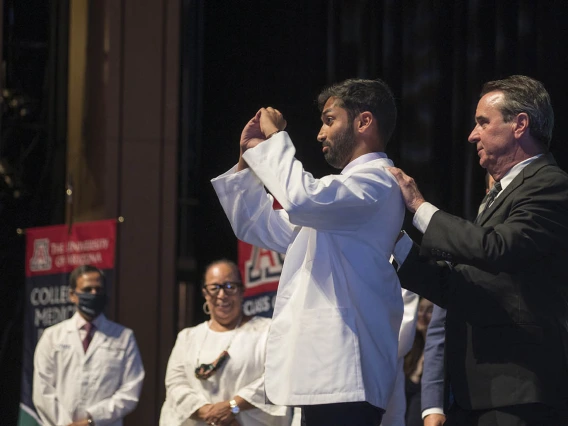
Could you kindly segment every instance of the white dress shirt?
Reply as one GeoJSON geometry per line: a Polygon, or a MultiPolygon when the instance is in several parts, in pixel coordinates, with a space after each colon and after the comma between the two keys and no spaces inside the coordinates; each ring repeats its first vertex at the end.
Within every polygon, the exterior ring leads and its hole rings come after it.
{"type": "Polygon", "coordinates": [[[144,370],[136,342],[132,330],[110,321],[102,313],[93,322],[96,327],[90,344],[85,354],[80,333],[85,331],[79,329],[86,323],[76,312],[73,317],[48,328],[43,333],[36,347],[34,359],[33,402],[44,426],[66,426],[75,421],[86,419],[89,414],[97,425],[108,426],[122,426],[122,418],[132,411],[137,405],[144,378],[144,370]]]}
{"type": "Polygon", "coordinates": [[[286,254],[278,290],[267,346],[265,379],[267,396],[274,404],[295,406],[347,402],[364,401],[385,409],[393,389],[397,368],[398,338],[403,309],[400,285],[396,273],[389,260],[403,220],[404,208],[400,191],[395,179],[386,169],[393,164],[384,154],[374,153],[360,157],[340,175],[330,175],[318,180],[303,170],[301,163],[294,158],[295,149],[287,133],[281,132],[243,154],[250,168],[237,173],[235,168],[211,181],[237,237],[246,242],[286,254]],[[272,210],[273,198],[265,192],[264,185],[282,205],[283,210],[272,210]]]}

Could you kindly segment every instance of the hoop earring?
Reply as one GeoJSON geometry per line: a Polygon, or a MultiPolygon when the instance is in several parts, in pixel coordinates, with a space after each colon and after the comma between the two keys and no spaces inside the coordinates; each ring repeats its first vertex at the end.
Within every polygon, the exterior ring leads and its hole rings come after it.
{"type": "Polygon", "coordinates": [[[210,315],[211,313],[208,305],[207,302],[204,302],[203,306],[203,310],[206,315],[210,315]]]}

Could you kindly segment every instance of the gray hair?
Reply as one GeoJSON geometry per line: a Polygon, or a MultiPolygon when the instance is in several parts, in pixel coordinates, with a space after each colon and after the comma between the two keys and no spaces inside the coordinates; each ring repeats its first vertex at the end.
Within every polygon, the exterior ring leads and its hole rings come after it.
{"type": "Polygon", "coordinates": [[[510,122],[520,113],[526,113],[529,118],[529,129],[531,136],[546,146],[550,146],[554,124],[554,114],[549,95],[541,82],[530,77],[519,75],[514,75],[501,80],[491,81],[484,84],[481,92],[481,96],[494,91],[502,92],[504,96],[500,109],[505,122],[510,122]]]}

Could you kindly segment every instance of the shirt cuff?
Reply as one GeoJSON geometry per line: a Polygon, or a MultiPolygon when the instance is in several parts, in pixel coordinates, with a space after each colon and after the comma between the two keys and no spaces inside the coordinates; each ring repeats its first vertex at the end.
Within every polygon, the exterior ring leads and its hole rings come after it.
{"type": "Polygon", "coordinates": [[[406,259],[413,245],[412,240],[403,230],[404,234],[401,238],[395,245],[393,252],[393,256],[398,266],[397,271],[406,259]]]}
{"type": "Polygon", "coordinates": [[[429,224],[432,217],[439,209],[433,205],[425,201],[417,210],[413,218],[413,224],[420,232],[424,234],[429,224]]]}
{"type": "Polygon", "coordinates": [[[424,410],[422,413],[422,419],[424,420],[426,416],[430,415],[431,414],[436,414],[445,415],[443,409],[441,408],[434,407],[424,410]]]}

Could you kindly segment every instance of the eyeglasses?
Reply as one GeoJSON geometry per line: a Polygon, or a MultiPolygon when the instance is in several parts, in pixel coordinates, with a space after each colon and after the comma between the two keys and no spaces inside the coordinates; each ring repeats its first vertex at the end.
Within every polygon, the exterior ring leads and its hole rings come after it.
{"type": "Polygon", "coordinates": [[[230,295],[235,295],[241,287],[243,285],[239,282],[232,282],[228,281],[224,283],[205,284],[204,287],[208,294],[212,296],[216,296],[222,288],[224,290],[225,294],[230,295]]]}

